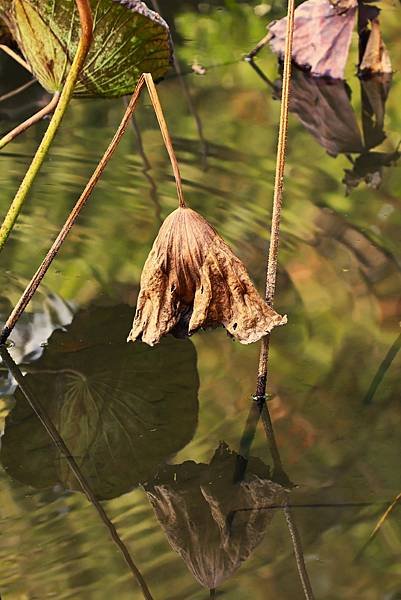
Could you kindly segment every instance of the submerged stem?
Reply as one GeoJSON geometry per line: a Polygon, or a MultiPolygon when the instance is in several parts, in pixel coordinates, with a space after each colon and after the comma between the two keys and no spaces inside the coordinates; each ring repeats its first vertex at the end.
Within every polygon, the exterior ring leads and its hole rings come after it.
{"type": "Polygon", "coordinates": [[[185,208],[186,206],[182,186],[182,181],[178,163],[173,146],[171,138],[163,112],[156,88],[151,73],[145,73],[144,76],[145,81],[150,97],[159,125],[162,135],[172,166],[176,184],[179,202],[179,206],[185,208]]]}
{"type": "Polygon", "coordinates": [[[91,44],[93,24],[92,14],[89,0],[76,0],[80,19],[81,31],[80,39],[77,51],[66,79],[54,114],[33,159],[17,192],[0,229],[0,252],[4,246],[16,221],[27,196],[47,154],[60,125],[73,93],[76,81],[83,66],[91,44]]]}
{"type": "Polygon", "coordinates": [[[20,390],[47,432],[60,453],[67,461],[71,470],[88,500],[94,507],[103,523],[107,528],[112,539],[122,554],[127,564],[139,585],[146,600],[153,600],[153,597],[141,573],[132,558],[128,549],[120,537],[115,526],[108,516],[102,505],[96,497],[89,483],[54,424],[48,415],[40,402],[31,392],[22,373],[11,357],[6,348],[0,349],[2,359],[18,384],[20,390]]]}
{"type": "Polygon", "coordinates": [[[120,124],[112,140],[78,200],[53,244],[10,315],[0,336],[0,344],[4,344],[7,340],[20,317],[33,296],[75,222],[114,153],[127,128],[140,96],[144,83],[144,78],[141,76],[120,124]]]}

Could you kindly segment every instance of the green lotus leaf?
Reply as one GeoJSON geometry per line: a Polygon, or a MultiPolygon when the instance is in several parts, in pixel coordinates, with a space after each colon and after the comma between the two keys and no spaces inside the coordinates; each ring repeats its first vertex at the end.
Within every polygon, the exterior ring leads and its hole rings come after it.
{"type": "MultiPolygon", "coordinates": [[[[150,72],[155,80],[161,78],[167,71],[171,62],[172,49],[168,25],[157,13],[152,11],[140,0],[91,0],[94,23],[94,35],[92,45],[74,91],[74,96],[89,97],[116,97],[132,93],[140,75],[144,72],[150,72]]],[[[1,2],[0,9],[29,65],[35,76],[44,88],[50,92],[60,90],[77,49],[80,31],[79,20],[75,0],[14,0],[10,2],[1,2]]]]}
{"type": "MultiPolygon", "coordinates": [[[[24,377],[31,396],[38,400],[53,422],[98,498],[105,499],[117,497],[153,476],[158,467],[190,441],[196,428],[198,411],[198,378],[196,364],[196,353],[192,342],[167,337],[157,349],[150,349],[145,343],[127,344],[125,340],[133,310],[125,305],[111,308],[97,308],[79,313],[66,331],[56,331],[52,335],[42,357],[31,365],[33,371],[24,377]]],[[[46,488],[59,483],[68,489],[80,489],[65,457],[61,456],[20,390],[15,394],[16,406],[7,418],[0,456],[1,463],[11,477],[36,488],[46,488]]]]}

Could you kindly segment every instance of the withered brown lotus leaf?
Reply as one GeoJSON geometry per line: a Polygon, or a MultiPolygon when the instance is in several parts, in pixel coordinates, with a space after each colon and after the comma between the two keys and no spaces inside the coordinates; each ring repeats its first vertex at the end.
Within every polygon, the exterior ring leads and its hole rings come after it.
{"type": "Polygon", "coordinates": [[[380,24],[377,18],[371,21],[371,30],[362,61],[359,68],[360,72],[365,72],[379,74],[387,74],[392,73],[392,67],[390,57],[381,35],[380,24]]]}
{"type": "MultiPolygon", "coordinates": [[[[352,34],[354,27],[357,8],[356,3],[351,5],[348,9],[335,8],[329,0],[307,0],[298,7],[295,12],[293,49],[292,58],[299,66],[310,70],[313,75],[329,77],[336,79],[343,79],[345,66],[347,61],[352,34]]],[[[271,38],[269,43],[273,51],[282,58],[284,54],[287,21],[287,17],[273,23],[269,27],[271,38]]]]}
{"type": "Polygon", "coordinates": [[[282,317],[269,307],[259,294],[250,279],[244,266],[214,229],[202,216],[192,209],[180,207],[167,217],[162,226],[143,269],[140,292],[133,327],[128,339],[132,341],[139,339],[152,346],[158,343],[163,336],[171,332],[179,337],[190,335],[199,329],[223,325],[229,333],[243,344],[255,342],[271,331],[273,327],[286,323],[286,317],[282,317]]]}

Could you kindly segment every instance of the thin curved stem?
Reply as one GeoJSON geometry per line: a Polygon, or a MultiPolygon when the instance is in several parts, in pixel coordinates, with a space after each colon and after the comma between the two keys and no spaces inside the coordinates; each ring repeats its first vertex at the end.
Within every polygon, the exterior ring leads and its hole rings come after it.
{"type": "Polygon", "coordinates": [[[46,116],[53,112],[57,106],[60,98],[60,93],[56,92],[49,103],[39,111],[22,123],[20,124],[2,138],[0,140],[0,149],[4,148],[5,146],[13,140],[19,135],[28,129],[33,125],[39,122],[46,116]]]}
{"type": "Polygon", "coordinates": [[[71,470],[88,500],[94,507],[102,521],[108,530],[113,541],[123,556],[136,581],[140,587],[144,597],[147,600],[153,600],[153,597],[142,574],[134,562],[128,549],[120,537],[114,524],[108,516],[102,505],[96,497],[89,483],[57,429],[40,402],[31,392],[21,371],[15,363],[5,347],[0,349],[2,359],[18,384],[20,390],[27,401],[49,435],[61,455],[66,459],[71,470]]]}
{"type": "Polygon", "coordinates": [[[140,96],[141,91],[144,85],[144,78],[141,76],[123,117],[119,127],[81,195],[67,219],[65,223],[43,261],[33,277],[10,315],[0,336],[0,345],[6,342],[17,322],[35,293],[55,257],[66,238],[100,178],[114,153],[123,135],[127,128],[140,96]]]}
{"type": "Polygon", "coordinates": [[[40,145],[33,159],[17,192],[0,229],[0,252],[4,246],[16,221],[37,174],[41,167],[53,140],[58,130],[71,98],[80,72],[83,66],[91,44],[92,39],[93,19],[89,0],[76,0],[79,14],[81,29],[80,39],[77,51],[66,79],[62,90],[58,104],[40,145]]]}
{"type": "Polygon", "coordinates": [[[31,79],[25,83],[4,94],[0,97],[0,103],[5,101],[21,93],[33,85],[37,83],[37,79],[31,79]]]}
{"type": "Polygon", "coordinates": [[[32,71],[30,67],[26,61],[17,53],[7,46],[3,44],[0,44],[0,49],[14,60],[30,73],[32,73],[32,71]]]}
{"type": "Polygon", "coordinates": [[[149,94],[159,125],[162,135],[172,166],[175,179],[180,207],[185,208],[186,206],[182,186],[182,181],[178,163],[173,146],[172,141],[163,112],[156,88],[151,73],[144,73],[144,78],[149,94]]]}

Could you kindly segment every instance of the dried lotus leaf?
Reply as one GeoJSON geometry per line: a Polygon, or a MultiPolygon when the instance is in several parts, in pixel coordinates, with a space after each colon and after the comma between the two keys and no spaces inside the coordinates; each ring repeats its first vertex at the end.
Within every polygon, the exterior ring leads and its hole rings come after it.
{"type": "Polygon", "coordinates": [[[259,294],[250,279],[243,264],[207,221],[192,209],[180,207],[167,217],[160,230],[143,270],[137,308],[132,330],[128,339],[132,341],[140,339],[152,346],[158,343],[163,336],[171,332],[180,335],[190,335],[199,329],[223,325],[232,336],[244,344],[255,342],[271,331],[274,326],[284,324],[287,320],[269,307],[259,294]]]}
{"type": "MultiPolygon", "coordinates": [[[[301,67],[310,70],[313,75],[328,77],[335,79],[343,79],[345,67],[348,57],[352,34],[354,27],[357,8],[353,5],[348,9],[340,13],[328,0],[308,0],[297,7],[295,14],[293,48],[292,57],[295,63],[301,67]]],[[[271,38],[269,42],[272,50],[282,58],[284,54],[287,17],[273,23],[269,27],[271,38]]]]}

